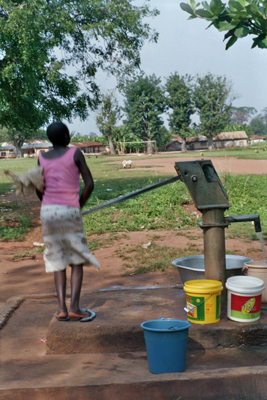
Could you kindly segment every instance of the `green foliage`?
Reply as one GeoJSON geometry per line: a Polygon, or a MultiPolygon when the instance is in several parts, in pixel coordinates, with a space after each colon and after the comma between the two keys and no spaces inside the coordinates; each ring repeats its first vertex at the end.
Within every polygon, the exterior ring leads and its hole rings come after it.
{"type": "MultiPolygon", "coordinates": [[[[84,221],[85,229],[87,234],[102,234],[108,232],[120,232],[149,230],[175,230],[179,231],[191,227],[195,227],[198,221],[194,215],[187,212],[182,206],[192,201],[185,186],[180,181],[157,189],[113,206],[85,216],[84,221]]],[[[254,175],[246,176],[242,175],[224,174],[221,179],[229,198],[231,207],[224,215],[240,215],[259,214],[261,218],[262,230],[267,232],[267,189],[265,176],[259,175],[254,175]]],[[[135,178],[132,170],[132,179],[129,181],[128,177],[120,180],[114,179],[101,180],[101,183],[96,182],[94,194],[89,202],[91,207],[118,196],[125,194],[143,187],[155,182],[156,178],[149,181],[145,178],[135,178]],[[106,190],[112,188],[112,192],[106,190]]],[[[246,221],[244,235],[251,226],[251,234],[253,234],[253,228],[251,224],[246,221]]],[[[235,224],[235,229],[239,229],[241,237],[241,224],[235,224]]],[[[156,179],[158,180],[165,179],[163,177],[156,179]]],[[[112,175],[116,174],[115,170],[112,175]]]]}
{"type": "Polygon", "coordinates": [[[261,136],[267,135],[267,108],[264,108],[260,114],[256,116],[251,120],[250,125],[251,130],[253,133],[254,134],[261,136]]]}
{"type": "MultiPolygon", "coordinates": [[[[228,215],[248,215],[259,214],[263,231],[267,231],[267,201],[266,203],[267,194],[266,177],[262,175],[241,175],[225,174],[222,181],[228,195],[231,208],[227,212],[228,215]]],[[[249,222],[243,224],[248,227],[249,222]]],[[[238,225],[237,229],[241,229],[239,225],[242,224],[235,224],[238,225]]]]}
{"type": "Polygon", "coordinates": [[[39,140],[38,139],[44,140],[48,140],[46,133],[46,131],[42,129],[39,129],[33,133],[33,139],[39,140]]]}
{"type": "Polygon", "coordinates": [[[140,138],[136,137],[134,133],[129,129],[128,125],[124,124],[117,127],[116,126],[116,131],[115,135],[114,140],[115,145],[119,154],[125,153],[129,153],[134,152],[138,153],[146,151],[146,143],[143,142],[140,138]]]}
{"type": "Polygon", "coordinates": [[[238,39],[251,35],[256,36],[253,40],[252,48],[257,47],[264,49],[267,48],[267,26],[266,22],[267,12],[267,5],[266,0],[229,0],[228,4],[223,3],[221,0],[211,0],[210,4],[205,1],[201,2],[202,8],[198,8],[200,3],[196,4],[195,0],[190,0],[189,4],[187,3],[181,3],[180,5],[183,10],[190,14],[189,19],[201,18],[211,22],[209,27],[213,25],[219,32],[227,31],[224,37],[225,40],[228,39],[226,46],[226,50],[232,46],[238,39]]]}
{"type": "Polygon", "coordinates": [[[154,140],[158,141],[160,134],[160,127],[163,126],[163,121],[161,117],[166,107],[165,99],[162,87],[160,86],[161,80],[154,75],[146,76],[142,75],[137,78],[126,80],[124,83],[123,92],[125,96],[125,105],[124,110],[126,114],[126,121],[124,121],[128,128],[133,134],[136,137],[143,140],[154,140]]]}
{"type": "Polygon", "coordinates": [[[99,89],[95,80],[96,75],[99,70],[107,71],[116,76],[132,73],[140,64],[140,51],[146,39],[157,41],[157,34],[149,29],[149,24],[143,22],[144,18],[157,16],[158,10],[150,10],[147,3],[139,7],[133,6],[131,0],[126,0],[122,3],[118,0],[107,1],[103,0],[83,0],[72,2],[61,0],[32,0],[27,2],[19,1],[2,0],[0,6],[0,28],[1,32],[0,45],[0,90],[0,125],[8,128],[8,136],[18,148],[23,141],[30,139],[32,131],[52,120],[64,119],[70,121],[75,117],[85,120],[88,114],[88,109],[95,109],[99,103],[99,89]],[[66,68],[72,65],[72,75],[66,73],[66,68]]]}
{"type": "MultiPolygon", "coordinates": [[[[172,392],[171,393],[171,399],[174,400],[175,400],[174,398],[172,392]]],[[[176,399],[177,400],[178,400],[182,399],[181,395],[180,397],[176,399]]]]}
{"type": "Polygon", "coordinates": [[[2,127],[0,130],[0,147],[2,142],[7,142],[8,140],[8,133],[6,128],[2,127]]]}
{"type": "MultiPolygon", "coordinates": [[[[178,181],[138,196],[132,199],[84,216],[85,231],[88,235],[110,233],[147,230],[151,231],[162,230],[173,230],[178,233],[185,229],[197,226],[198,218],[183,206],[192,202],[188,191],[183,183],[178,181]]],[[[85,208],[90,208],[103,202],[139,189],[167,178],[167,176],[144,170],[122,170],[121,163],[121,158],[115,157],[110,158],[98,157],[92,158],[87,161],[95,181],[95,189],[85,208]],[[120,162],[119,164],[112,163],[115,161],[120,162]]],[[[263,232],[267,232],[267,188],[265,175],[237,175],[228,173],[221,176],[222,183],[229,197],[230,208],[224,215],[236,215],[259,214],[263,232]]],[[[24,172],[36,165],[36,159],[16,159],[14,160],[1,160],[0,173],[0,190],[6,185],[11,185],[3,173],[3,169],[10,169],[15,173],[24,172]]],[[[254,158],[261,159],[267,159],[267,151],[261,151],[258,146],[259,152],[255,153],[254,148],[234,148],[221,151],[209,152],[209,158],[221,156],[233,157],[250,159],[254,158]]],[[[250,222],[232,224],[227,232],[234,230],[236,236],[242,237],[247,234],[255,236],[253,227],[250,222]]],[[[170,167],[177,161],[177,156],[161,156],[170,159],[170,167]]],[[[14,206],[9,215],[16,214],[14,206]]],[[[101,246],[109,243],[101,241],[101,246]]],[[[108,241],[112,244],[112,236],[108,241]]],[[[194,154],[199,159],[199,153],[194,154]]],[[[4,217],[7,212],[1,212],[4,217]]],[[[98,239],[93,238],[93,243],[98,239]]]]}
{"type": "Polygon", "coordinates": [[[165,144],[172,140],[172,136],[173,137],[170,131],[169,131],[164,125],[159,128],[159,135],[157,140],[157,144],[159,148],[163,147],[165,144]]]}
{"type": "Polygon", "coordinates": [[[96,123],[101,134],[102,134],[106,141],[108,141],[111,154],[115,154],[115,148],[114,150],[113,140],[116,134],[116,125],[121,116],[121,109],[115,96],[114,92],[110,91],[103,95],[101,99],[101,104],[99,108],[98,114],[96,118],[96,123]]]}
{"type": "Polygon", "coordinates": [[[250,137],[253,133],[251,129],[250,125],[242,124],[229,124],[224,128],[224,132],[232,132],[241,131],[245,131],[249,139],[250,137]]]}
{"type": "Polygon", "coordinates": [[[191,247],[181,249],[172,247],[158,245],[152,241],[151,245],[145,249],[138,245],[127,245],[115,251],[115,254],[120,257],[124,261],[123,266],[124,275],[128,275],[139,274],[158,271],[163,272],[171,268],[177,268],[172,266],[172,262],[174,259],[186,256],[195,255],[201,250],[193,246],[191,247]]]}
{"type": "Polygon", "coordinates": [[[80,134],[75,132],[71,132],[70,137],[70,141],[71,143],[82,142],[89,142],[87,141],[95,142],[99,142],[105,144],[105,140],[102,136],[84,135],[80,135],[80,134]]]}
{"type": "Polygon", "coordinates": [[[233,98],[231,97],[232,87],[225,77],[219,76],[213,76],[210,72],[204,77],[197,76],[193,91],[193,100],[195,109],[200,119],[200,129],[203,135],[208,136],[209,142],[209,148],[213,147],[212,137],[217,134],[223,131],[226,125],[230,123],[232,102],[233,98]]]}
{"type": "MultiPolygon", "coordinates": [[[[124,231],[130,231],[166,229],[180,229],[186,226],[191,226],[195,224],[195,215],[188,214],[183,210],[182,205],[190,201],[190,197],[184,185],[178,183],[174,183],[157,189],[124,202],[107,208],[95,213],[85,216],[84,221],[85,229],[87,234],[124,231]]],[[[101,180],[101,185],[96,181],[94,192],[90,199],[90,208],[100,203],[136,190],[160,180],[155,178],[150,180],[134,177],[130,180],[119,180],[115,179],[101,180]],[[113,189],[111,191],[106,189],[113,189]]]]}
{"type": "Polygon", "coordinates": [[[12,220],[10,224],[10,217],[8,220],[6,215],[4,215],[0,220],[0,241],[7,241],[14,240],[18,241],[22,240],[29,231],[32,225],[30,217],[22,215],[12,215],[12,220]],[[15,221],[15,223],[12,222],[15,221]]]}
{"type": "Polygon", "coordinates": [[[129,237],[125,234],[110,233],[112,234],[107,234],[109,235],[105,237],[101,236],[94,236],[88,239],[87,240],[89,247],[92,252],[96,250],[96,249],[103,248],[112,247],[113,243],[123,239],[127,239],[129,237]]]}
{"type": "Polygon", "coordinates": [[[177,72],[173,73],[167,79],[165,87],[167,92],[167,102],[168,108],[172,110],[172,112],[169,117],[169,124],[172,134],[180,135],[183,139],[190,135],[190,131],[189,126],[191,122],[191,117],[194,112],[193,104],[192,99],[192,93],[190,83],[192,79],[190,76],[179,76],[177,72]]]}

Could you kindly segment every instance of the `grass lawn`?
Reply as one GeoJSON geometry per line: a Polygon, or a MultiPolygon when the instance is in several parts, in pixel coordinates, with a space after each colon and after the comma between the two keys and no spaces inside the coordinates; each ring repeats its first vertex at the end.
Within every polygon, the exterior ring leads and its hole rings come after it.
{"type": "MultiPolygon", "coordinates": [[[[85,216],[84,220],[85,230],[88,235],[120,232],[150,230],[180,230],[195,227],[197,222],[195,214],[186,210],[185,205],[192,203],[191,198],[184,184],[178,181],[138,196],[126,201],[85,216]]],[[[170,177],[165,174],[149,170],[124,170],[122,174],[117,172],[121,169],[121,164],[112,164],[111,161],[122,161],[121,157],[116,156],[102,157],[93,157],[86,159],[95,181],[95,189],[86,207],[90,208],[101,203],[160,181],[170,177]]],[[[228,195],[231,208],[224,214],[232,215],[260,214],[263,232],[267,232],[267,192],[266,177],[259,175],[237,175],[225,174],[220,177],[228,195]]],[[[11,188],[12,184],[4,174],[4,169],[9,169],[15,173],[23,173],[37,164],[37,159],[13,159],[0,161],[0,195],[11,188]]],[[[238,156],[242,158],[267,157],[267,153],[261,146],[258,154],[254,148],[239,149],[230,149],[205,153],[209,158],[221,156],[238,156]]],[[[230,225],[229,232],[243,237],[254,238],[255,234],[252,225],[239,223],[230,225]]],[[[171,155],[159,155],[159,157],[183,158],[183,153],[171,155]]],[[[199,159],[199,152],[189,152],[185,156],[194,156],[199,159]]],[[[29,230],[29,222],[25,220],[24,224],[29,230]]]]}

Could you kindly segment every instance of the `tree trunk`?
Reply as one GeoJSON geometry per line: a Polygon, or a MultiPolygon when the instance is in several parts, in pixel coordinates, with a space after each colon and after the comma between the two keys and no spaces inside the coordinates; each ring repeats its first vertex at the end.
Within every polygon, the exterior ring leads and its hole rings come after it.
{"type": "Polygon", "coordinates": [[[115,154],[116,154],[113,143],[112,138],[112,136],[108,136],[109,145],[110,151],[110,153],[114,155],[115,154]]]}
{"type": "Polygon", "coordinates": [[[208,137],[208,150],[214,150],[214,146],[213,137],[214,136],[210,135],[208,137]]]}
{"type": "Polygon", "coordinates": [[[186,145],[186,138],[182,138],[181,152],[187,152],[186,145]]]}
{"type": "Polygon", "coordinates": [[[153,153],[152,146],[152,142],[150,138],[148,138],[147,143],[147,154],[152,154],[153,153]]]}
{"type": "Polygon", "coordinates": [[[14,154],[16,158],[22,158],[24,157],[22,147],[22,146],[24,144],[19,141],[13,141],[14,149],[14,154]]]}

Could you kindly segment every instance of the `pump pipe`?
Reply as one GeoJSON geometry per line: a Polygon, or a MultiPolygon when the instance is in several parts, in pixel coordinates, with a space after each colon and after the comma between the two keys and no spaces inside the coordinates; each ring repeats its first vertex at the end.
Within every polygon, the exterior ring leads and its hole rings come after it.
{"type": "Polygon", "coordinates": [[[246,215],[242,216],[227,216],[226,215],[225,220],[227,223],[242,222],[252,221],[254,222],[255,232],[261,232],[260,216],[258,215],[246,215]]]}
{"type": "Polygon", "coordinates": [[[146,187],[141,189],[113,199],[109,201],[103,203],[99,205],[88,210],[83,211],[81,215],[84,215],[95,212],[103,208],[114,205],[115,204],[129,199],[138,195],[157,188],[176,181],[180,179],[180,175],[172,177],[157,183],[146,187]]]}

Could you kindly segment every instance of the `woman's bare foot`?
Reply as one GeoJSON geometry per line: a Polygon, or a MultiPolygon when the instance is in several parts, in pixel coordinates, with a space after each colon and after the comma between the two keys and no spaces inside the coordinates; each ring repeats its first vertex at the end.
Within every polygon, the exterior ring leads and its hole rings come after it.
{"type": "Polygon", "coordinates": [[[69,318],[72,319],[78,319],[85,318],[91,315],[90,311],[88,311],[85,309],[80,309],[75,312],[69,311],[69,318]]]}

